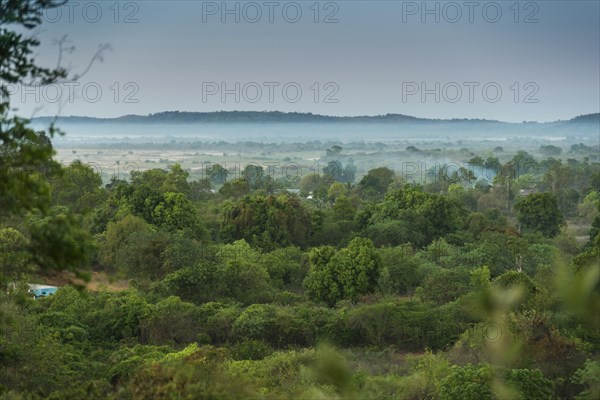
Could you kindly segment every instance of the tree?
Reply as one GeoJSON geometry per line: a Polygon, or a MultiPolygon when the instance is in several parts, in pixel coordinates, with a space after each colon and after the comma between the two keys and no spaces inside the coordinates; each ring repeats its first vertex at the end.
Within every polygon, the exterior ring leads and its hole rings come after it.
{"type": "Polygon", "coordinates": [[[227,179],[229,171],[224,167],[219,164],[213,164],[206,169],[206,174],[210,181],[214,184],[223,184],[227,179]]]}
{"type": "Polygon", "coordinates": [[[60,171],[52,180],[52,199],[54,204],[67,206],[76,213],[84,213],[89,211],[98,205],[104,198],[104,193],[102,189],[102,181],[101,177],[91,166],[84,164],[81,161],[77,160],[72,163],[60,171]]]}
{"type": "Polygon", "coordinates": [[[356,212],[356,208],[346,196],[342,195],[335,200],[333,207],[333,213],[336,220],[353,220],[354,216],[356,212]]]}
{"type": "Polygon", "coordinates": [[[574,217],[577,213],[577,208],[580,197],[579,193],[574,189],[564,189],[556,192],[555,194],[558,206],[562,214],[568,217],[574,217]]]}
{"type": "Polygon", "coordinates": [[[562,148],[557,146],[551,145],[544,145],[540,146],[540,152],[544,155],[548,157],[551,156],[557,156],[561,154],[562,152],[562,148]]]}
{"type": "Polygon", "coordinates": [[[409,244],[395,247],[387,247],[380,250],[383,266],[381,276],[379,282],[379,287],[385,294],[396,295],[409,294],[418,286],[422,278],[419,273],[419,262],[414,256],[412,248],[409,244]]]}
{"type": "Polygon", "coordinates": [[[163,196],[163,200],[157,204],[152,213],[152,221],[155,225],[168,231],[183,230],[190,233],[193,237],[200,238],[206,236],[204,230],[201,226],[199,220],[198,212],[190,200],[187,199],[184,194],[180,193],[167,192],[163,196]]]}
{"type": "Polygon", "coordinates": [[[427,201],[419,207],[417,209],[422,216],[426,218],[431,225],[430,240],[446,235],[459,229],[462,224],[462,217],[461,219],[462,210],[459,204],[445,196],[439,195],[431,195],[427,201]]]}
{"type": "Polygon", "coordinates": [[[120,249],[124,246],[127,239],[130,235],[136,232],[148,232],[152,230],[151,226],[141,218],[133,215],[128,215],[118,221],[112,222],[108,224],[100,249],[100,260],[103,265],[116,267],[119,263],[120,249]]]}
{"type": "Polygon", "coordinates": [[[394,171],[385,167],[379,167],[381,168],[372,169],[362,178],[358,185],[360,189],[366,197],[381,198],[384,196],[390,184],[394,181],[395,175],[394,171]]]}
{"type": "Polygon", "coordinates": [[[326,152],[327,156],[336,156],[340,154],[343,148],[342,147],[338,145],[335,145],[330,148],[332,149],[326,149],[326,152]]]}
{"type": "MultiPolygon", "coordinates": [[[[463,210],[457,202],[443,195],[425,193],[420,187],[405,184],[405,187],[388,193],[382,202],[374,206],[371,216],[367,218],[367,225],[385,224],[385,230],[391,233],[390,228],[398,233],[405,232],[399,238],[392,242],[381,244],[395,244],[406,243],[408,238],[414,244],[419,245],[428,243],[439,237],[455,231],[461,227],[463,210]],[[391,221],[404,222],[403,224],[390,224],[391,221]],[[414,236],[406,236],[411,232],[415,232],[414,236]]],[[[364,217],[359,213],[362,219],[364,217]]]]}
{"type": "Polygon", "coordinates": [[[536,172],[538,164],[534,157],[525,151],[519,150],[516,155],[512,159],[512,165],[515,170],[515,178],[517,178],[521,175],[529,173],[536,172]]]}
{"type": "Polygon", "coordinates": [[[587,359],[583,367],[577,370],[573,377],[575,382],[581,385],[584,385],[584,390],[575,398],[578,400],[590,400],[600,398],[600,362],[587,359]]]}
{"type": "Polygon", "coordinates": [[[382,262],[380,257],[370,240],[362,238],[354,238],[347,247],[336,252],[333,247],[327,246],[311,250],[309,256],[310,270],[304,283],[308,296],[315,300],[327,303],[331,307],[338,301],[344,299],[355,301],[362,295],[373,292],[376,286],[382,262]]]}
{"type": "Polygon", "coordinates": [[[190,182],[190,199],[194,201],[202,200],[208,198],[212,190],[212,186],[210,180],[206,178],[190,182]]]}
{"type": "MultiPolygon", "coordinates": [[[[0,5],[0,208],[2,213],[20,212],[35,208],[44,209],[49,205],[49,187],[43,176],[46,169],[57,166],[52,160],[53,150],[50,141],[46,135],[35,131],[27,127],[28,120],[9,115],[10,107],[10,94],[8,85],[49,84],[67,76],[67,71],[63,68],[45,68],[38,65],[32,55],[41,42],[34,37],[28,37],[24,35],[41,24],[44,11],[60,6],[63,1],[43,0],[30,1],[3,1],[0,5]]],[[[49,132],[50,137],[54,136],[55,130],[51,125],[49,132]]]]}
{"type": "Polygon", "coordinates": [[[323,183],[323,178],[319,174],[315,173],[310,173],[302,178],[300,182],[299,186],[301,193],[305,196],[312,192],[316,191],[323,183]]]}
{"type": "Polygon", "coordinates": [[[242,176],[247,182],[250,189],[254,190],[260,188],[263,184],[263,180],[265,179],[264,174],[264,170],[262,166],[253,164],[249,164],[244,167],[242,172],[242,176]]]}
{"type": "Polygon", "coordinates": [[[29,214],[26,221],[30,237],[30,250],[35,263],[45,269],[52,269],[56,270],[65,269],[77,270],[83,267],[88,267],[94,250],[94,245],[89,233],[82,228],[80,220],[71,214],[67,207],[58,206],[51,208],[47,214],[36,211],[29,214]]]}
{"type": "Polygon", "coordinates": [[[171,271],[185,267],[191,267],[197,264],[204,256],[204,249],[201,242],[187,235],[183,232],[178,232],[178,233],[170,236],[170,242],[161,255],[163,259],[163,266],[166,271],[171,271]]]}
{"type": "Polygon", "coordinates": [[[240,179],[232,180],[225,182],[219,190],[220,194],[227,198],[237,198],[241,197],[250,193],[251,189],[247,179],[240,179]]]}
{"type": "Polygon", "coordinates": [[[347,186],[340,182],[335,182],[329,187],[328,192],[328,197],[330,200],[335,202],[337,198],[341,196],[345,196],[348,192],[348,190],[347,186]]]}
{"type": "Polygon", "coordinates": [[[12,281],[22,276],[33,271],[33,267],[31,257],[28,251],[29,247],[29,241],[20,231],[10,228],[0,228],[0,283],[6,279],[12,281]]]}
{"type": "Polygon", "coordinates": [[[225,238],[231,240],[245,239],[247,242],[265,249],[270,250],[283,246],[284,247],[292,244],[301,247],[306,245],[313,229],[313,221],[312,214],[300,201],[295,195],[283,194],[276,196],[257,193],[250,196],[245,196],[234,203],[225,206],[222,233],[225,238]]]}
{"type": "Polygon", "coordinates": [[[429,198],[429,195],[420,188],[415,186],[405,185],[404,188],[386,194],[384,201],[378,204],[376,211],[373,215],[372,222],[376,222],[383,221],[387,219],[397,219],[403,210],[412,209],[416,210],[423,206],[429,198]]]}
{"type": "Polygon", "coordinates": [[[429,235],[430,226],[428,221],[416,211],[411,209],[407,209],[399,212],[396,218],[373,223],[364,229],[364,234],[378,246],[384,246],[389,245],[394,246],[407,243],[411,243],[415,246],[419,247],[426,246],[429,235]]]}
{"type": "Polygon", "coordinates": [[[222,246],[219,250],[218,255],[220,259],[220,265],[223,270],[223,277],[228,296],[238,301],[248,304],[265,302],[271,300],[271,289],[269,285],[269,274],[266,268],[260,262],[261,253],[252,247],[244,240],[240,240],[233,243],[222,246]]]}
{"type": "Polygon", "coordinates": [[[422,285],[417,290],[418,297],[425,301],[430,301],[439,305],[447,303],[455,300],[459,297],[467,293],[469,289],[469,279],[470,275],[467,269],[461,267],[452,269],[440,269],[424,278],[422,285]]]}
{"type": "Polygon", "coordinates": [[[322,169],[325,177],[335,181],[346,183],[351,183],[355,181],[356,168],[352,162],[348,163],[345,168],[339,160],[335,160],[328,162],[327,166],[322,169]]]}
{"type": "Polygon", "coordinates": [[[169,244],[169,237],[164,232],[150,231],[140,231],[132,233],[128,236],[123,244],[119,249],[117,267],[131,277],[142,279],[154,279],[162,277],[166,272],[163,267],[163,259],[162,255],[169,244]]]}
{"type": "Polygon", "coordinates": [[[302,287],[302,282],[306,276],[308,267],[305,261],[304,253],[299,248],[293,247],[286,247],[261,255],[260,263],[266,268],[269,273],[271,281],[271,285],[278,288],[296,292],[300,291],[302,287]]]}
{"type": "Polygon", "coordinates": [[[200,331],[201,327],[197,317],[198,313],[197,307],[190,303],[182,302],[179,297],[171,296],[149,307],[149,310],[141,324],[142,335],[145,341],[153,343],[166,344],[186,344],[194,341],[200,331]]]}
{"type": "Polygon", "coordinates": [[[469,365],[463,367],[453,366],[449,375],[442,381],[440,389],[440,399],[447,400],[494,400],[493,392],[491,387],[494,379],[494,372],[492,366],[485,364],[479,366],[469,365]]]}
{"type": "Polygon", "coordinates": [[[548,237],[554,237],[560,232],[560,228],[564,223],[564,219],[558,207],[556,197],[550,193],[535,193],[521,198],[517,201],[514,207],[517,212],[517,217],[522,226],[525,231],[538,231],[548,237]]]}

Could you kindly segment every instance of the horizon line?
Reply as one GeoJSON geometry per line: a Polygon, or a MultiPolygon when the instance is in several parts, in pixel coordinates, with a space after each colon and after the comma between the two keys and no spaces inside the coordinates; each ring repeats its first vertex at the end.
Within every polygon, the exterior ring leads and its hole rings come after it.
{"type": "Polygon", "coordinates": [[[253,110],[236,110],[192,111],[168,110],[145,114],[126,114],[118,116],[108,117],[103,117],[84,115],[68,115],[38,116],[30,118],[31,121],[42,119],[80,118],[100,120],[116,120],[129,117],[136,117],[145,118],[163,114],[175,113],[188,114],[217,114],[222,113],[226,114],[241,113],[272,114],[293,114],[335,119],[382,118],[397,116],[404,117],[418,121],[478,121],[493,122],[509,124],[524,124],[539,123],[537,124],[564,122],[571,121],[577,118],[596,115],[600,116],[600,112],[582,114],[576,115],[568,119],[563,119],[544,121],[530,121],[512,122],[495,119],[458,117],[450,118],[437,118],[419,117],[412,115],[397,113],[392,113],[369,115],[333,115],[308,112],[270,110],[263,110],[259,111],[253,110]]]}

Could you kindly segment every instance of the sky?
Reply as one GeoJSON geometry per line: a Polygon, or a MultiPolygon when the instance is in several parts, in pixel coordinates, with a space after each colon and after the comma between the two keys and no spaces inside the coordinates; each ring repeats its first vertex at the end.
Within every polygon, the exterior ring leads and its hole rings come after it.
{"type": "Polygon", "coordinates": [[[77,1],[46,13],[41,29],[34,33],[43,42],[36,57],[46,65],[55,65],[59,53],[56,41],[65,35],[74,50],[63,55],[62,64],[74,74],[82,72],[101,44],[109,44],[111,48],[77,83],[40,88],[13,88],[12,104],[24,116],[61,115],[108,117],[166,111],[270,110],[308,112],[331,115],[373,115],[396,113],[431,118],[482,118],[516,122],[566,119],[600,110],[600,1],[458,1],[454,2],[356,1],[151,1],[77,1]]]}

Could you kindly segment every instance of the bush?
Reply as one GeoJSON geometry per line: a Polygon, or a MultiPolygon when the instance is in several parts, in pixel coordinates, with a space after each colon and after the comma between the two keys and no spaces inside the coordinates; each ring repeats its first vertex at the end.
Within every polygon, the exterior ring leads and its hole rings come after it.
{"type": "Polygon", "coordinates": [[[236,360],[259,360],[263,359],[273,353],[273,348],[269,345],[263,341],[259,340],[245,340],[238,343],[231,347],[230,351],[233,359],[236,360]]]}
{"type": "Polygon", "coordinates": [[[422,284],[417,290],[416,295],[424,301],[430,301],[439,305],[447,303],[455,300],[468,292],[470,275],[469,270],[465,268],[457,268],[453,269],[441,269],[430,275],[425,278],[422,284]]]}
{"type": "Polygon", "coordinates": [[[481,365],[468,365],[464,367],[453,366],[451,372],[441,383],[439,396],[441,400],[494,400],[495,398],[491,388],[493,377],[493,370],[491,366],[486,363],[481,365]]]}
{"type": "Polygon", "coordinates": [[[248,339],[262,339],[267,340],[272,339],[272,337],[275,325],[275,309],[273,306],[267,305],[254,304],[245,309],[238,317],[233,325],[233,335],[236,340],[241,341],[248,339]]]}
{"type": "Polygon", "coordinates": [[[383,266],[379,281],[380,290],[384,293],[390,295],[409,294],[420,284],[423,277],[420,272],[418,260],[413,255],[413,251],[410,245],[384,248],[379,251],[381,255],[383,266]]]}
{"type": "Polygon", "coordinates": [[[514,399],[523,400],[535,399],[538,400],[551,400],[554,398],[553,385],[550,380],[545,378],[541,371],[537,369],[514,369],[507,371],[504,375],[504,377],[508,386],[515,391],[518,396],[514,399]]]}
{"type": "Polygon", "coordinates": [[[148,342],[158,344],[185,344],[195,342],[197,336],[201,329],[198,319],[198,309],[194,304],[183,302],[178,297],[172,296],[161,301],[152,307],[150,309],[142,324],[142,337],[148,342]]]}

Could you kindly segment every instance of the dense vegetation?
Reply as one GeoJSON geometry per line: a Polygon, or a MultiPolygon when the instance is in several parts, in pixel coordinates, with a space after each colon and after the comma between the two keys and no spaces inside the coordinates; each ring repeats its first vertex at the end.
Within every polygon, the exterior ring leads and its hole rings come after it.
{"type": "MultiPolygon", "coordinates": [[[[491,185],[474,185],[468,180],[445,177],[425,185],[409,184],[384,166],[370,171],[355,184],[338,182],[335,175],[306,175],[299,184],[311,189],[313,199],[272,188],[267,174],[256,173],[222,183],[218,192],[211,182],[192,181],[180,166],[132,172],[130,178],[105,184],[91,167],[78,161],[34,177],[45,185],[48,203],[43,207],[25,205],[20,212],[4,209],[1,230],[3,279],[2,310],[2,387],[6,396],[29,395],[42,398],[172,398],[181,396],[251,398],[508,398],[594,398],[598,393],[598,226],[599,181],[596,164],[566,163],[551,159],[538,162],[539,193],[519,194],[519,176],[498,174],[491,185]],[[67,285],[51,298],[26,299],[25,286],[9,287],[8,282],[40,281],[52,276],[48,271],[69,268],[83,275],[90,268],[130,280],[130,288],[119,293],[108,289],[95,292],[67,285]],[[566,224],[592,222],[588,242],[579,244],[566,224]],[[581,168],[589,172],[590,179],[554,181],[557,172],[576,175],[581,168]],[[242,187],[235,193],[227,192],[227,183],[242,187]]],[[[510,163],[498,167],[513,171],[510,163]]]]}
{"type": "MultiPolygon", "coordinates": [[[[325,169],[290,182],[274,180],[261,165],[247,165],[241,177],[229,180],[226,168],[209,166],[203,179],[194,179],[180,166],[134,171],[125,179],[113,179],[106,184],[92,166],[78,161],[63,167],[53,160],[52,129],[46,134],[29,129],[26,121],[9,115],[9,102],[0,103],[0,321],[0,399],[127,399],[223,398],[302,399],[597,399],[600,395],[600,268],[600,166],[586,158],[556,159],[558,149],[545,148],[548,158],[536,158],[522,150],[501,163],[493,154],[473,155],[468,164],[494,170],[492,181],[479,179],[468,169],[431,171],[434,179],[418,182],[382,165],[361,176],[341,157],[342,147],[324,150],[325,169]],[[78,278],[52,296],[33,300],[27,293],[27,282],[51,281],[62,270],[72,270],[78,278]],[[129,281],[127,290],[85,288],[91,270],[129,281]],[[590,236],[576,240],[572,226],[583,226],[590,236]],[[288,192],[285,188],[299,188],[299,194],[288,192]]],[[[33,78],[45,83],[66,77],[66,70],[40,70],[29,56],[37,44],[2,26],[0,48],[0,79],[11,83],[33,78]]],[[[51,1],[1,3],[0,21],[32,27],[39,23],[39,7],[51,6],[51,1]]]]}

